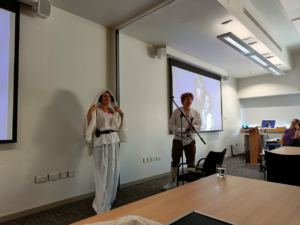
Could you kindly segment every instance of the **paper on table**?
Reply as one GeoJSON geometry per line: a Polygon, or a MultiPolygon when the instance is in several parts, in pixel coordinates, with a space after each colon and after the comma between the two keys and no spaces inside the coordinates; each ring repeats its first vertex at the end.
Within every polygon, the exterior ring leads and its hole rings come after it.
{"type": "Polygon", "coordinates": [[[125,216],[127,217],[122,217],[114,221],[96,222],[98,223],[89,224],[85,224],[88,225],[162,225],[162,224],[157,222],[146,219],[142,217],[136,216],[125,216]]]}

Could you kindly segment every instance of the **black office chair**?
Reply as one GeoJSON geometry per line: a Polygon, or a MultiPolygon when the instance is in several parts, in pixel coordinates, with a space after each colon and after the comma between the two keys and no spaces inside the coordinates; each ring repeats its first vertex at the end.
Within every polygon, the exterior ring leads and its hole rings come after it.
{"type": "Polygon", "coordinates": [[[222,164],[223,162],[224,157],[226,153],[227,149],[226,148],[221,152],[216,152],[210,151],[207,156],[206,158],[203,158],[199,160],[196,166],[192,164],[184,163],[179,164],[177,168],[177,186],[179,186],[179,182],[181,181],[192,182],[211,175],[216,173],[216,165],[218,164],[222,164]],[[188,172],[180,175],[179,173],[180,171],[180,167],[184,165],[188,165],[191,168],[196,168],[196,172],[188,172]],[[202,168],[200,167],[199,167],[201,160],[205,160],[202,168]]]}
{"type": "Polygon", "coordinates": [[[265,151],[265,157],[267,169],[267,181],[291,185],[300,186],[299,168],[300,156],[300,155],[285,155],[273,153],[269,151],[265,151]]]}
{"type": "Polygon", "coordinates": [[[294,139],[290,144],[289,146],[296,147],[300,147],[300,139],[294,139]]]}

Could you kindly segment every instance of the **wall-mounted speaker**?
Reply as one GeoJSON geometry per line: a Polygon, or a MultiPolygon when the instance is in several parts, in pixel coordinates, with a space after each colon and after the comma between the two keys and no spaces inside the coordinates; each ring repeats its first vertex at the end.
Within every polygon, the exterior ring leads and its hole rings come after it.
{"type": "Polygon", "coordinates": [[[226,76],[224,76],[222,77],[223,81],[228,81],[229,79],[229,74],[226,76]]]}
{"type": "Polygon", "coordinates": [[[51,9],[52,5],[50,0],[18,0],[21,4],[21,5],[34,11],[35,11],[36,15],[41,18],[45,19],[49,17],[51,13],[51,9]]]}
{"type": "Polygon", "coordinates": [[[166,48],[159,48],[157,52],[157,58],[162,60],[166,59],[167,55],[166,48]]]}
{"type": "Polygon", "coordinates": [[[49,17],[51,13],[51,7],[52,5],[50,0],[39,0],[36,11],[37,16],[38,16],[45,19],[49,17]]]}

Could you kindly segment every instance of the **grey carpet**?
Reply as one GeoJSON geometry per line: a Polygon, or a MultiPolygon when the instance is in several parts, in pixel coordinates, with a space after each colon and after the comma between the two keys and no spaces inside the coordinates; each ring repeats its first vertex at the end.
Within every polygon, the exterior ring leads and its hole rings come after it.
{"type": "MultiPolygon", "coordinates": [[[[4,225],[65,225],[79,221],[90,217],[96,215],[92,207],[93,198],[88,198],[76,202],[38,213],[34,214],[14,220],[3,223],[0,224],[4,225]]],[[[162,186],[168,182],[168,175],[163,177],[125,188],[122,189],[118,192],[117,197],[113,204],[112,209],[137,201],[162,192],[162,186]]],[[[245,165],[245,156],[239,156],[237,157],[229,157],[224,159],[224,163],[226,163],[227,167],[227,174],[242,177],[263,180],[263,173],[259,171],[259,166],[251,166],[245,165]]]]}

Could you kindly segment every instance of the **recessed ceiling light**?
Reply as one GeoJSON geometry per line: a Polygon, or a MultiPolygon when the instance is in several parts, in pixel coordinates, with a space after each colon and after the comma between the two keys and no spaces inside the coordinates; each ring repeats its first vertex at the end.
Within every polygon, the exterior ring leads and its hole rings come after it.
{"type": "Polygon", "coordinates": [[[248,71],[248,74],[253,74],[255,72],[251,71],[248,71]]]}

